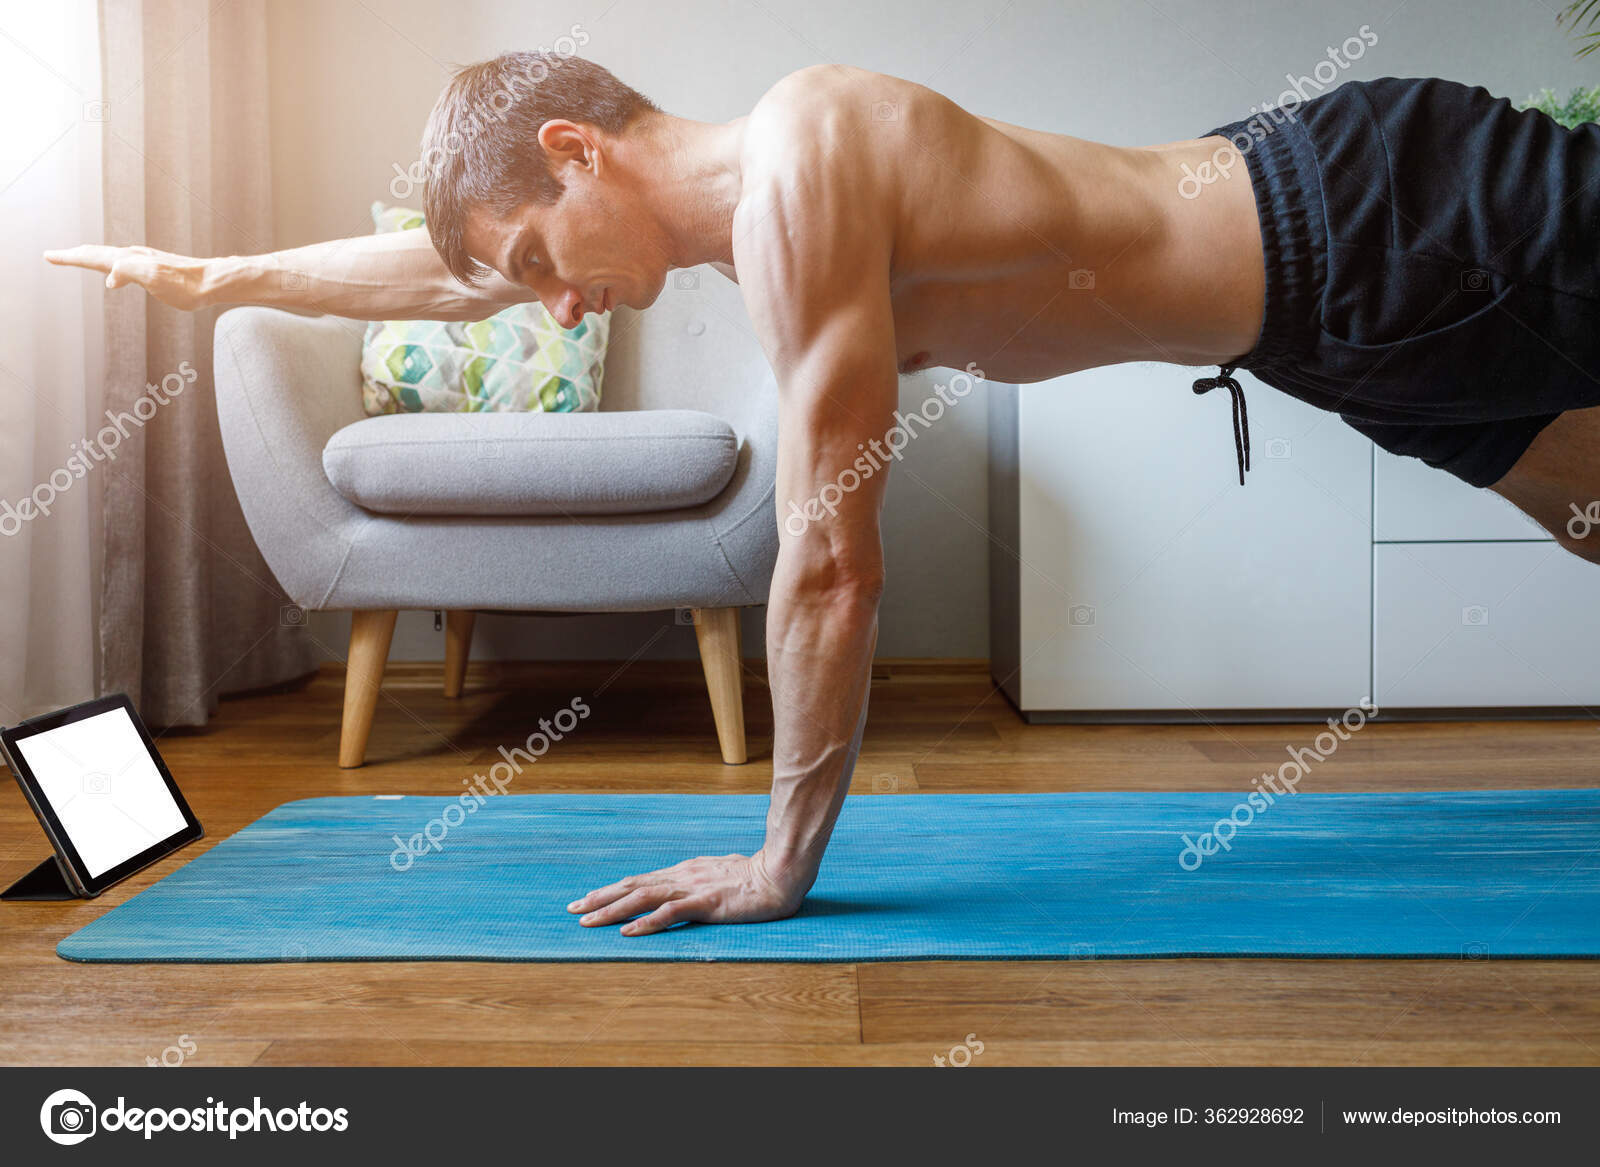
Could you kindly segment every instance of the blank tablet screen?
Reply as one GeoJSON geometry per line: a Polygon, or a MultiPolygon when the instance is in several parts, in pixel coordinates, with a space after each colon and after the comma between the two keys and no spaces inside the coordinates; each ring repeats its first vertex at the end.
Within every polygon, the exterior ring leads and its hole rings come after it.
{"type": "Polygon", "coordinates": [[[123,709],[115,709],[17,740],[13,747],[19,750],[71,842],[92,879],[185,829],[185,820],[132,721],[123,709]]]}

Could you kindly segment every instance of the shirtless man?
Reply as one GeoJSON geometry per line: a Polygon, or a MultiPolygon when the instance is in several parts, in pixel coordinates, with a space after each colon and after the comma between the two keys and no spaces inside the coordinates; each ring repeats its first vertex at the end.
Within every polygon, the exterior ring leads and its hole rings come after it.
{"type": "Polygon", "coordinates": [[[1596,250],[1600,235],[1600,130],[1570,131],[1476,90],[1440,81],[1352,83],[1308,103],[1165,146],[1118,148],[985,119],[912,82],[845,67],[814,66],[781,79],[745,117],[718,126],[668,116],[603,69],[581,59],[511,53],[460,71],[438,101],[425,134],[427,228],[250,257],[196,260],[138,248],[82,247],[49,258],[107,273],[107,287],[136,284],[179,308],[240,302],[308,308],[359,319],[476,319],[536,296],[564,326],[614,306],[649,307],[672,269],[711,262],[736,279],[780,387],[779,552],[767,612],[768,662],[775,717],[774,776],[765,842],[752,856],[701,857],[596,889],[569,906],[584,922],[644,936],[683,921],[752,922],[792,915],[814,882],[860,746],[884,572],[878,523],[886,475],[868,477],[829,517],[794,530],[785,522],[894,426],[898,372],[973,364],[988,378],[1023,383],[1126,360],[1225,366],[1194,388],[1227,387],[1233,401],[1240,479],[1248,462],[1247,420],[1233,366],[1344,417],[1387,448],[1416,455],[1512,500],[1576,553],[1600,560],[1600,541],[1571,535],[1569,507],[1599,497],[1600,373],[1596,250]]]}

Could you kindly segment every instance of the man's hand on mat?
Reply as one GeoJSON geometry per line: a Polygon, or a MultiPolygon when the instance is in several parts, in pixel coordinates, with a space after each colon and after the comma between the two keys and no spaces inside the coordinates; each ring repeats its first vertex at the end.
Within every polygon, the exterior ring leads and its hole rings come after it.
{"type": "Polygon", "coordinates": [[[743,923],[780,919],[796,913],[810,884],[791,885],[770,873],[763,851],[751,856],[735,855],[695,858],[654,872],[633,876],[592,892],[568,905],[569,912],[582,914],[581,925],[595,927],[630,921],[621,928],[622,935],[637,936],[659,932],[678,922],[743,923]]]}
{"type": "Polygon", "coordinates": [[[162,302],[180,310],[192,310],[205,304],[205,261],[140,246],[121,247],[90,244],[44,252],[44,258],[52,264],[84,268],[106,274],[106,288],[113,289],[132,284],[137,285],[162,302]]]}

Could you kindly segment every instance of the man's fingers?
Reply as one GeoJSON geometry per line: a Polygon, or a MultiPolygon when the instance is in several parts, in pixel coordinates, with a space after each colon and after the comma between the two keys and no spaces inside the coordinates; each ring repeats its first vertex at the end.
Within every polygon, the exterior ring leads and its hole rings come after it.
{"type": "Polygon", "coordinates": [[[703,919],[704,903],[697,899],[683,898],[670,901],[640,919],[632,921],[622,927],[620,931],[624,936],[640,936],[660,932],[681,921],[703,919]]]}
{"type": "Polygon", "coordinates": [[[674,889],[664,885],[653,885],[639,888],[604,906],[583,916],[579,922],[587,927],[603,926],[626,920],[633,916],[655,909],[675,895],[674,889]]]}
{"type": "Polygon", "coordinates": [[[568,905],[567,910],[573,913],[583,913],[603,906],[640,887],[660,883],[672,876],[671,869],[662,869],[625,878],[613,884],[591,891],[568,905]]]}
{"type": "Polygon", "coordinates": [[[118,252],[122,249],[103,245],[81,245],[71,248],[46,250],[43,257],[50,263],[63,266],[74,266],[109,273],[115,263],[118,252]]]}
{"type": "Polygon", "coordinates": [[[581,913],[593,910],[615,900],[631,891],[638,885],[641,877],[631,877],[592,891],[568,905],[568,912],[581,913]]]}
{"type": "Polygon", "coordinates": [[[154,273],[156,264],[148,258],[129,256],[115,260],[105,281],[108,289],[114,289],[129,284],[144,284],[154,273]]]}
{"type": "Polygon", "coordinates": [[[50,263],[61,266],[73,266],[104,273],[106,288],[114,289],[131,284],[147,286],[161,273],[161,260],[164,254],[142,246],[120,247],[86,244],[71,248],[46,251],[43,257],[50,263]]]}
{"type": "Polygon", "coordinates": [[[82,245],[72,248],[47,251],[43,255],[48,262],[61,266],[73,266],[106,274],[105,285],[108,289],[115,289],[132,284],[145,285],[159,272],[158,260],[146,249],[126,248],[101,245],[82,245]]]}

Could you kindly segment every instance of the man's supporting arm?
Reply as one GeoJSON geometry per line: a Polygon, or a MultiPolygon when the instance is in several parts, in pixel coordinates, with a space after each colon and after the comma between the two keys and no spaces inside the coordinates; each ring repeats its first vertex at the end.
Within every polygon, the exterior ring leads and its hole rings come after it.
{"type": "Polygon", "coordinates": [[[473,288],[458,282],[439,258],[424,227],[411,230],[334,240],[262,255],[191,258],[140,246],[122,247],[86,245],[44,253],[47,260],[58,265],[80,267],[104,273],[108,289],[135,284],[166,304],[185,310],[225,304],[256,304],[318,312],[362,320],[413,319],[480,320],[510,305],[535,299],[532,291],[492,273],[481,287],[473,288]]]}
{"type": "Polygon", "coordinates": [[[883,572],[879,522],[888,466],[871,452],[893,425],[898,387],[889,281],[889,232],[848,189],[830,190],[824,174],[815,186],[777,190],[742,207],[733,227],[738,268],[756,330],[778,376],[780,399],[777,499],[780,546],[767,609],[768,668],[774,709],[773,786],[763,847],[751,856],[704,857],[619,881],[569,905],[590,926],[618,923],[643,914],[622,929],[627,936],[654,933],[681,921],[745,922],[790,916],[812,886],[847,791],[863,731],[883,572]]]}
{"type": "Polygon", "coordinates": [[[767,618],[768,673],[774,708],[773,788],[763,852],[776,879],[803,892],[811,887],[851,779],[863,730],[884,574],[879,521],[888,467],[862,451],[891,427],[897,387],[891,323],[886,337],[879,319],[887,316],[887,275],[880,286],[882,309],[859,303],[836,307],[825,338],[786,373],[781,391],[778,484],[780,551],[770,590],[767,618]]]}

